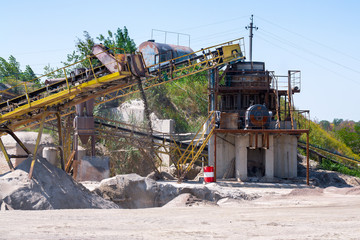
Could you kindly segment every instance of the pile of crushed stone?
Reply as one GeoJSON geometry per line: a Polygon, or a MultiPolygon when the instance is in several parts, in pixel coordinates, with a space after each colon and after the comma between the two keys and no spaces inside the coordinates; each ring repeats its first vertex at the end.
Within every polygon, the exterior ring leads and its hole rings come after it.
{"type": "Polygon", "coordinates": [[[224,188],[214,183],[205,185],[201,184],[185,183],[179,184],[175,182],[167,181],[156,181],[146,177],[142,177],[136,174],[126,174],[124,175],[118,175],[114,177],[103,180],[93,191],[105,199],[115,202],[121,208],[134,209],[139,208],[162,207],[173,200],[174,202],[168,205],[183,206],[198,205],[199,201],[206,203],[216,203],[219,199],[227,198],[241,200],[253,200],[259,198],[260,196],[256,194],[247,194],[239,189],[230,189],[224,188]]]}
{"type": "Polygon", "coordinates": [[[35,165],[32,179],[27,178],[32,158],[30,157],[23,162],[14,171],[0,175],[0,205],[2,210],[12,209],[27,210],[71,209],[94,208],[110,209],[108,208],[120,208],[112,202],[105,200],[97,195],[92,193],[80,184],[74,181],[68,174],[54,166],[42,157],[38,156],[35,165]]]}

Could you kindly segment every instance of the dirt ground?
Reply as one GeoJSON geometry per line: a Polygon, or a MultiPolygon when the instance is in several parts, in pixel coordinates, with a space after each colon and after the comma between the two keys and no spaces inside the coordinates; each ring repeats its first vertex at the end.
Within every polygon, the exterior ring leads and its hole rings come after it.
{"type": "Polygon", "coordinates": [[[243,200],[239,201],[223,199],[219,201],[218,205],[210,204],[201,204],[189,207],[107,210],[57,210],[35,211],[0,211],[0,239],[141,239],[360,239],[360,187],[344,188],[307,188],[306,186],[281,184],[252,185],[248,184],[240,187],[245,193],[255,193],[263,196],[256,200],[250,201],[243,200]]]}

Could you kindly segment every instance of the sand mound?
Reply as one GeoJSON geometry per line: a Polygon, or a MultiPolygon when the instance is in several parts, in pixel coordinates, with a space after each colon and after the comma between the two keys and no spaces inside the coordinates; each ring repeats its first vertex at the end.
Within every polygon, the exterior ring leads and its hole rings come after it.
{"type": "Polygon", "coordinates": [[[290,192],[287,196],[318,196],[323,195],[324,190],[319,188],[304,188],[300,189],[295,189],[290,192]]]}
{"type": "MultiPolygon", "coordinates": [[[[197,206],[209,204],[212,202],[204,201],[196,197],[189,193],[183,193],[176,197],[172,200],[163,206],[163,207],[167,208],[167,207],[171,208],[176,207],[186,207],[197,206]]],[[[213,203],[210,205],[215,205],[215,203],[213,203]]]]}
{"type": "Polygon", "coordinates": [[[346,190],[348,191],[345,192],[345,195],[360,195],[360,186],[356,186],[358,187],[354,187],[346,190]]]}
{"type": "Polygon", "coordinates": [[[3,209],[41,210],[50,209],[67,209],[90,208],[119,208],[116,204],[105,200],[98,196],[92,193],[80,184],[76,182],[62,170],[55,167],[42,157],[38,157],[36,161],[32,180],[28,179],[28,173],[32,158],[29,158],[19,165],[14,172],[10,172],[0,175],[0,203],[3,209]]]}

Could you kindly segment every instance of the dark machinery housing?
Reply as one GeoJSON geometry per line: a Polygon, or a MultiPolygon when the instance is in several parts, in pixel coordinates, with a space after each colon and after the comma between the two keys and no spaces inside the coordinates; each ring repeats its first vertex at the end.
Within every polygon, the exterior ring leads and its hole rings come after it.
{"type": "MultiPolygon", "coordinates": [[[[291,85],[290,80],[293,72],[289,71],[289,82],[285,81],[291,87],[284,89],[277,88],[278,80],[273,72],[265,70],[265,62],[245,62],[241,61],[228,65],[221,76],[216,78],[214,85],[215,105],[215,109],[225,114],[221,116],[226,118],[231,113],[232,119],[236,115],[238,129],[260,129],[275,128],[275,121],[289,121],[289,112],[292,94],[296,92],[300,92],[299,84],[295,84],[291,85]],[[280,99],[282,99],[282,107],[280,110],[280,99]],[[287,113],[282,113],[282,111],[287,113]]],[[[226,120],[221,122],[227,122],[226,120]]]]}

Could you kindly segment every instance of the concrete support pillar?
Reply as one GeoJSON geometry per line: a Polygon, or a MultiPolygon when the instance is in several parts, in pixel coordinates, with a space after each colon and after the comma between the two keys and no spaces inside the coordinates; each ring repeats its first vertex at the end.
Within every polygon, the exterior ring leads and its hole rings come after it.
{"type": "Polygon", "coordinates": [[[213,134],[209,140],[208,145],[208,165],[210,166],[214,166],[214,136],[213,134]]]}
{"type": "Polygon", "coordinates": [[[42,150],[42,155],[46,160],[52,164],[57,167],[57,166],[59,162],[57,156],[58,149],[55,147],[44,147],[43,152],[42,150]]]}
{"type": "Polygon", "coordinates": [[[271,179],[274,177],[274,146],[273,135],[270,135],[269,138],[269,149],[266,149],[265,152],[265,177],[271,179]]]}
{"type": "Polygon", "coordinates": [[[238,181],[245,181],[247,178],[247,146],[249,141],[248,140],[248,136],[244,136],[238,135],[235,138],[235,176],[238,181]]]}

